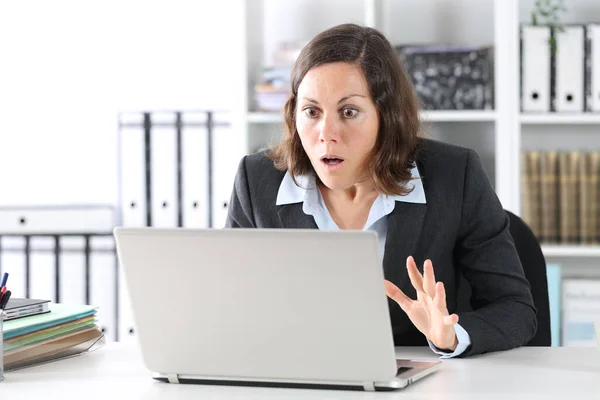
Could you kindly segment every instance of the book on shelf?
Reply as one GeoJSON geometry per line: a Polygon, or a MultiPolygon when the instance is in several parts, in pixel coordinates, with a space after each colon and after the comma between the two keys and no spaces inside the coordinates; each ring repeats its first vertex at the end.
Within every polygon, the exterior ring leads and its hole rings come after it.
{"type": "Polygon", "coordinates": [[[598,203],[600,195],[600,152],[588,151],[526,151],[521,154],[521,190],[522,216],[542,244],[568,245],[587,245],[600,243],[600,209],[598,203]]]}

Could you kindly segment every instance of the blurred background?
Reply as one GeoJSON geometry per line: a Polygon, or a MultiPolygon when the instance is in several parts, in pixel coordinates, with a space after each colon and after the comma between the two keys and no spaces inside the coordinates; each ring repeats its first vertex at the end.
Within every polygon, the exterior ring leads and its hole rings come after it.
{"type": "Polygon", "coordinates": [[[111,233],[114,225],[223,228],[235,172],[241,158],[276,141],[282,129],[280,109],[287,98],[289,71],[302,46],[320,31],[341,23],[352,22],[380,29],[392,43],[409,72],[423,105],[423,135],[474,149],[482,159],[487,174],[505,208],[523,217],[540,241],[548,266],[548,286],[553,299],[553,345],[591,345],[591,315],[600,316],[600,218],[597,204],[600,193],[600,4],[594,0],[537,1],[533,0],[283,0],[169,1],[107,0],[100,3],[33,0],[0,4],[0,271],[9,271],[15,295],[99,305],[99,323],[109,340],[135,340],[135,331],[111,233]]]}

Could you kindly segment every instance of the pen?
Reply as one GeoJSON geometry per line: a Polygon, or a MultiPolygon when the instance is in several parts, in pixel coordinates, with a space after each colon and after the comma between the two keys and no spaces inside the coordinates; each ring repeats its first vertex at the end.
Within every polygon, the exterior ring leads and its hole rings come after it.
{"type": "Polygon", "coordinates": [[[0,283],[0,287],[2,287],[6,286],[6,283],[9,275],[6,271],[3,276],[2,282],[0,283]]]}
{"type": "Polygon", "coordinates": [[[7,290],[4,295],[0,301],[0,309],[4,311],[9,300],[11,296],[11,291],[9,290],[7,290]]]}

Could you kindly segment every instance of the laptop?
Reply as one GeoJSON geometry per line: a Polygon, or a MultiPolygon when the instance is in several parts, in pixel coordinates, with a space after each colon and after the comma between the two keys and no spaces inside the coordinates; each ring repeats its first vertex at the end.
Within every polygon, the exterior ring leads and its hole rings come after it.
{"type": "Polygon", "coordinates": [[[396,360],[377,234],[371,231],[326,231],[298,229],[226,229],[136,228],[116,227],[114,232],[119,260],[122,266],[143,360],[155,379],[173,383],[187,383],[368,390],[392,390],[402,388],[434,372],[440,365],[440,361],[396,360]]]}

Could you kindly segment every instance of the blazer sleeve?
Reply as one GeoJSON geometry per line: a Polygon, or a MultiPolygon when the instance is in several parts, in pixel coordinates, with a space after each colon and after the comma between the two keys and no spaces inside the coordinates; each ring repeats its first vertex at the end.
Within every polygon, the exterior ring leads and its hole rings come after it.
{"type": "Polygon", "coordinates": [[[246,162],[247,156],[244,156],[240,162],[237,170],[233,189],[228,209],[228,213],[225,228],[255,228],[255,223],[253,213],[251,198],[248,181],[246,162]]]}
{"type": "Polygon", "coordinates": [[[469,333],[471,340],[471,347],[460,356],[466,356],[493,351],[506,350],[524,345],[535,335],[537,327],[536,311],[528,282],[526,278],[512,238],[509,232],[509,218],[487,178],[476,153],[469,149],[466,165],[463,192],[463,204],[457,245],[454,252],[455,261],[465,278],[470,282],[472,289],[474,311],[459,314],[459,324],[469,333]]]}

